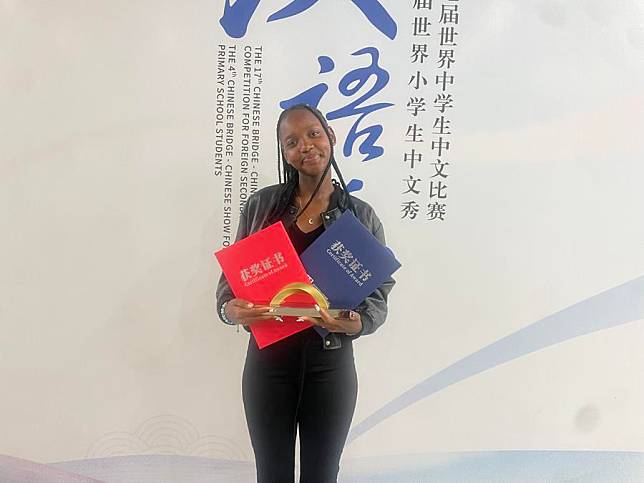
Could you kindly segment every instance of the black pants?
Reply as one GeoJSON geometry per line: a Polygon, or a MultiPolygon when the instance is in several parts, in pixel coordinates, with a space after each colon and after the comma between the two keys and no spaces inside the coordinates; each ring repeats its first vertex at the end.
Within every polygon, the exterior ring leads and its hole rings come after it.
{"type": "Polygon", "coordinates": [[[342,337],[342,347],[332,350],[325,350],[322,345],[322,338],[312,329],[308,329],[260,350],[251,336],[244,371],[242,388],[246,417],[250,435],[255,454],[258,483],[289,483],[294,481],[295,441],[298,429],[300,440],[300,483],[335,482],[339,469],[339,462],[355,407],[357,392],[357,380],[353,356],[352,341],[346,337],[342,337]]]}

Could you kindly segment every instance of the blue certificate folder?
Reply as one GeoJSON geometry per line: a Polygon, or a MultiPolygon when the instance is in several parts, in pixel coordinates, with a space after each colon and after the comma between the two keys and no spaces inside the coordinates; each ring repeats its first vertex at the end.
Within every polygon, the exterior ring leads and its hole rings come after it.
{"type": "Polygon", "coordinates": [[[357,307],[401,266],[390,249],[383,245],[348,209],[299,256],[309,276],[313,278],[313,282],[328,298],[331,308],[350,309],[357,307]]]}

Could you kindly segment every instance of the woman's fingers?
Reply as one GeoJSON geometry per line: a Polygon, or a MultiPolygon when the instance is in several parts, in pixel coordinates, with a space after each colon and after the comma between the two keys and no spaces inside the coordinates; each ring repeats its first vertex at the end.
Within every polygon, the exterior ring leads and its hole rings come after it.
{"type": "Polygon", "coordinates": [[[243,319],[241,319],[240,324],[243,325],[249,325],[256,322],[261,321],[269,320],[278,321],[282,321],[281,317],[269,315],[267,316],[257,316],[249,318],[243,319]]]}
{"type": "Polygon", "coordinates": [[[275,320],[282,321],[281,317],[270,315],[273,309],[269,307],[256,307],[252,309],[247,309],[243,311],[242,319],[245,320],[244,324],[247,325],[252,322],[262,321],[267,320],[275,320]]]}
{"type": "Polygon", "coordinates": [[[270,314],[274,309],[268,306],[259,306],[251,308],[243,308],[238,306],[232,308],[231,312],[232,312],[240,318],[247,318],[266,315],[270,314]]]}
{"type": "Polygon", "coordinates": [[[341,319],[337,319],[331,316],[326,309],[322,308],[317,305],[315,307],[322,319],[320,325],[328,330],[332,332],[346,332],[345,320],[341,319]]]}
{"type": "Polygon", "coordinates": [[[316,323],[332,332],[354,333],[361,330],[362,324],[358,313],[354,311],[347,311],[346,316],[344,314],[338,319],[331,317],[327,310],[316,305],[315,307],[322,319],[316,323]]]}
{"type": "Polygon", "coordinates": [[[264,305],[256,305],[246,300],[240,299],[233,299],[226,305],[226,315],[232,320],[239,324],[247,325],[256,320],[268,320],[275,318],[269,314],[274,310],[272,307],[264,305]]]}
{"type": "Polygon", "coordinates": [[[336,319],[330,316],[330,315],[327,310],[317,305],[315,305],[315,309],[317,310],[320,315],[324,323],[333,325],[336,323],[336,319]]]}
{"type": "Polygon", "coordinates": [[[310,317],[306,316],[301,316],[303,317],[297,317],[296,322],[306,322],[310,323],[314,325],[320,325],[321,321],[320,319],[310,317]]]}
{"type": "MultiPolygon", "coordinates": [[[[297,322],[301,322],[308,323],[322,327],[332,332],[340,332],[351,333],[359,331],[362,325],[360,319],[359,314],[353,311],[346,311],[337,319],[331,316],[327,310],[316,305],[315,308],[320,317],[313,317],[303,316],[296,319],[297,322]]],[[[275,309],[267,305],[255,305],[251,302],[241,299],[233,299],[226,308],[229,318],[243,325],[249,325],[255,322],[269,320],[284,321],[280,316],[271,315],[275,309]]]]}

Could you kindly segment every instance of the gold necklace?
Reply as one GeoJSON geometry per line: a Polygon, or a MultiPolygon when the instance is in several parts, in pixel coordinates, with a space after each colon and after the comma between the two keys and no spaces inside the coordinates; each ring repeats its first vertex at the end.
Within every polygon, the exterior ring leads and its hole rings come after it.
{"type": "MultiPolygon", "coordinates": [[[[298,204],[301,214],[305,214],[303,212],[303,209],[300,198],[297,196],[296,195],[296,200],[298,204]]],[[[307,221],[309,225],[314,225],[314,223],[313,219],[309,217],[308,219],[307,217],[307,221]]]]}

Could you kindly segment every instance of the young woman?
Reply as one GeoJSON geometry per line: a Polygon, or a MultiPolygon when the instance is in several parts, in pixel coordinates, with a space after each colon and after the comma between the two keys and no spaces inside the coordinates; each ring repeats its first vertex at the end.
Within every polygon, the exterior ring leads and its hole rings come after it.
{"type": "MultiPolygon", "coordinates": [[[[357,392],[357,379],[353,356],[352,341],[358,337],[372,333],[385,321],[387,310],[387,296],[395,281],[391,279],[386,282],[345,318],[333,319],[324,309],[320,309],[320,318],[306,320],[327,329],[329,333],[324,339],[312,327],[260,350],[252,337],[249,342],[242,383],[243,400],[248,427],[255,455],[258,483],[273,482],[285,483],[294,482],[295,442],[298,431],[300,439],[300,483],[336,482],[340,459],[355,407],[357,392]]],[[[383,227],[371,207],[366,203],[349,195],[333,155],[336,137],[322,114],[315,108],[300,104],[283,111],[277,123],[278,156],[280,184],[263,188],[249,198],[241,215],[237,236],[239,240],[281,219],[297,252],[301,253],[348,208],[384,244],[383,227]],[[337,185],[332,179],[330,169],[333,165],[342,185],[337,185]]],[[[246,326],[256,321],[274,318],[267,306],[254,306],[248,301],[235,298],[222,274],[217,291],[217,309],[222,322],[232,325],[240,324],[246,326]]]]}

